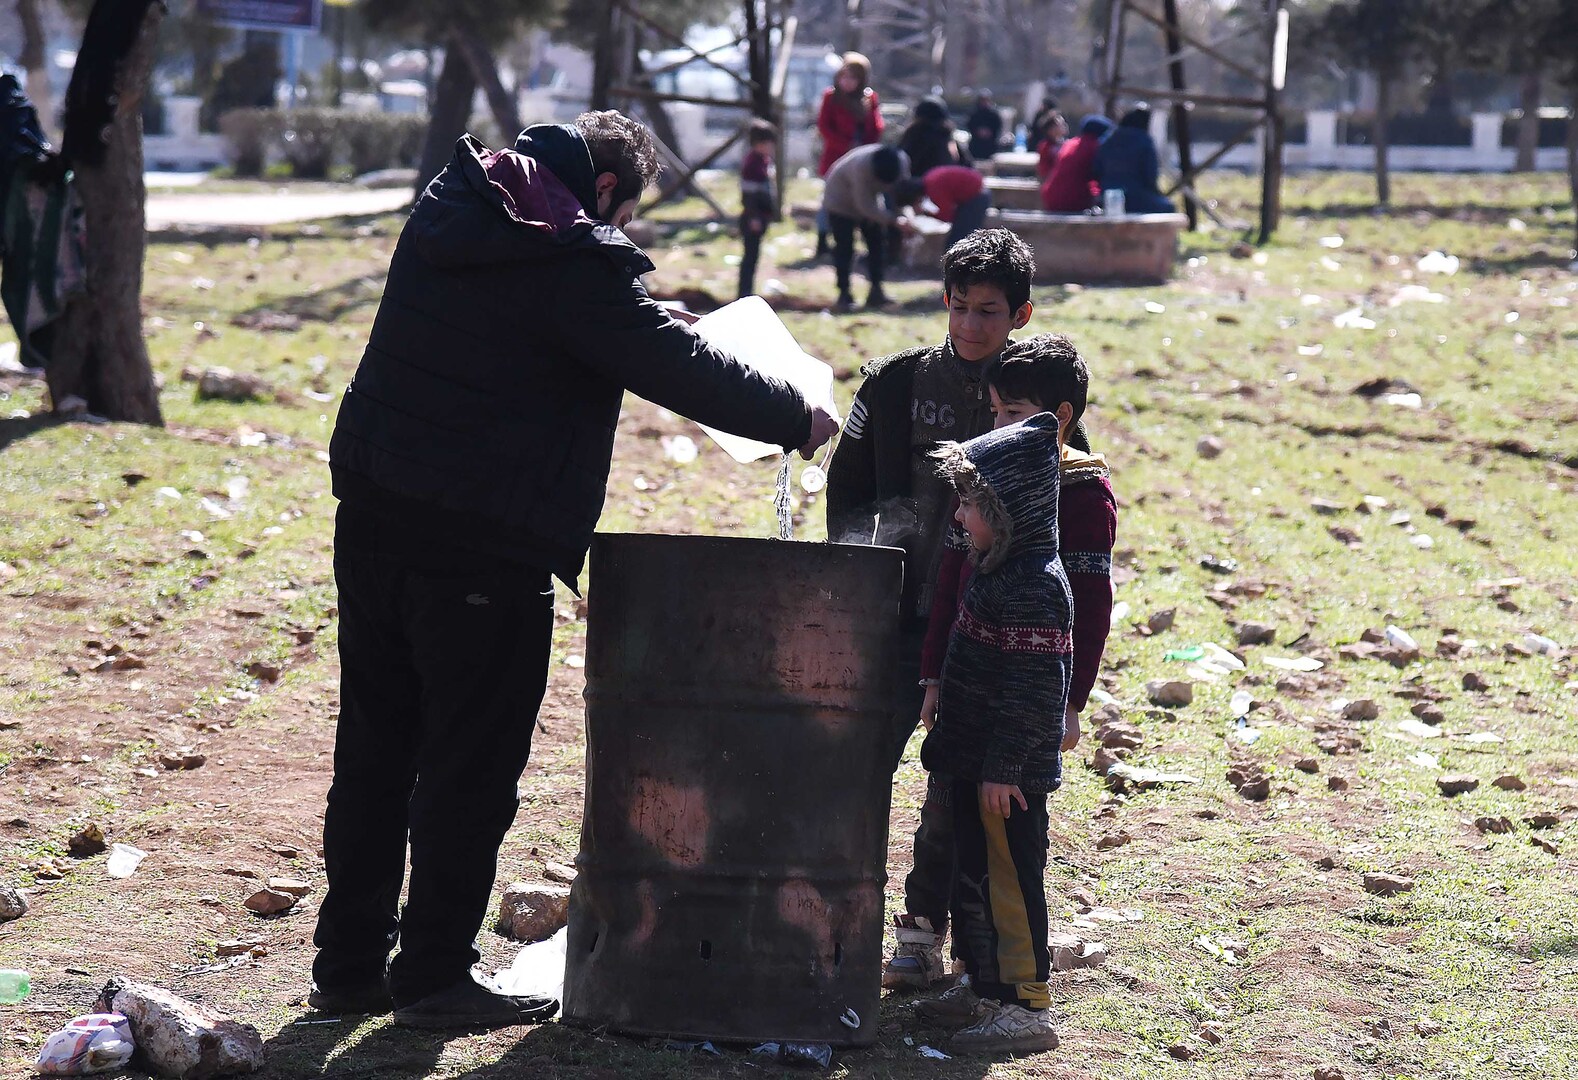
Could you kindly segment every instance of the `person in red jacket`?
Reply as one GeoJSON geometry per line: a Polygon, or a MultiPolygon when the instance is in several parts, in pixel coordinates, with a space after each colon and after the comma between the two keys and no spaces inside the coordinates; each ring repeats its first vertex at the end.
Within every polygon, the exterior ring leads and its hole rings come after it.
{"type": "Polygon", "coordinates": [[[936,206],[933,216],[952,225],[946,243],[947,248],[983,226],[992,203],[990,195],[986,190],[983,176],[970,166],[946,165],[932,168],[924,176],[898,182],[894,190],[894,200],[898,205],[913,206],[923,196],[936,206]]]}
{"type": "MultiPolygon", "coordinates": [[[[1042,412],[1055,412],[1059,419],[1062,462],[1059,515],[1059,550],[1074,598],[1073,665],[1065,720],[1066,746],[1078,740],[1079,718],[1094,688],[1110,626],[1113,595],[1111,557],[1116,531],[1116,503],[1105,458],[1070,444],[1083,441],[1079,421],[1086,405],[1089,371],[1072,342],[1060,334],[1042,334],[1010,345],[986,375],[994,424],[998,429],[1042,412]]],[[[964,587],[972,572],[968,538],[957,526],[948,534],[938,568],[931,613],[923,648],[921,674],[927,690],[920,718],[929,730],[935,718],[942,667],[964,587]]]]}
{"type": "Polygon", "coordinates": [[[1052,167],[1041,188],[1041,202],[1043,210],[1053,213],[1080,214],[1095,206],[1099,197],[1099,187],[1094,179],[1095,158],[1102,140],[1113,128],[1112,122],[1103,116],[1094,115],[1085,117],[1078,135],[1063,144],[1052,167]]]}
{"type": "MultiPolygon", "coordinates": [[[[824,179],[834,163],[855,147],[881,141],[884,125],[880,112],[878,95],[870,85],[871,63],[865,56],[855,51],[843,55],[832,85],[823,92],[817,119],[817,128],[822,145],[817,174],[824,179]]],[[[819,215],[817,253],[819,257],[828,250],[828,226],[825,218],[819,215]]]]}

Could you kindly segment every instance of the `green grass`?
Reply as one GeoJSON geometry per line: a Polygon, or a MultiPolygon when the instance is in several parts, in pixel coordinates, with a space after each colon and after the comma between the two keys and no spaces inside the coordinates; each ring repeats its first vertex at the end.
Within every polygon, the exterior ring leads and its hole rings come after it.
{"type": "MultiPolygon", "coordinates": [[[[1106,968],[1056,978],[1064,1049],[1010,1063],[924,1062],[902,1038],[940,1043],[890,1002],[878,1048],[842,1055],[835,1074],[856,1077],[1307,1077],[1327,1063],[1356,1078],[1578,1077],[1578,920],[1566,826],[1536,834],[1522,819],[1535,811],[1573,812],[1578,673],[1571,658],[1515,657],[1503,649],[1532,631],[1574,646],[1578,481],[1578,281],[1567,268],[1574,221],[1563,177],[1396,177],[1396,212],[1372,214],[1366,177],[1293,176],[1282,229],[1260,258],[1232,259],[1222,232],[1186,235],[1175,281],[1139,289],[1037,288],[1033,329],[1067,332],[1092,362],[1092,440],[1111,458],[1120,501],[1118,594],[1135,620],[1176,607],[1176,628],[1150,638],[1116,626],[1102,682],[1148,740],[1132,761],[1194,773],[1201,785],[1112,797],[1076,754],[1057,797],[1048,891],[1054,925],[1067,924],[1076,890],[1145,917],[1100,930],[1113,955],[1106,968]],[[1192,706],[1165,714],[1145,703],[1144,683],[1185,670],[1163,654],[1185,643],[1234,644],[1233,625],[1251,619],[1277,626],[1277,645],[1247,649],[1244,676],[1198,685],[1192,706]],[[1337,648],[1392,623],[1416,636],[1424,656],[1406,669],[1337,658],[1337,648]],[[1358,726],[1360,750],[1330,757],[1314,745],[1337,700],[1373,698],[1381,716],[1358,726]],[[1234,759],[1257,760],[1272,776],[1271,798],[1249,804],[1224,779],[1234,759]],[[1413,701],[1397,691],[1440,696],[1442,738],[1399,733],[1413,701]],[[1230,738],[1229,697],[1241,687],[1256,698],[1254,746],[1230,738]],[[1406,381],[1425,405],[1413,410],[1352,392],[1375,378],[1406,381]],[[1187,1065],[1167,1053],[1212,1019],[1227,1039],[1187,1065]],[[1258,658],[1301,654],[1326,662],[1301,688],[1258,658]],[[1388,900],[1361,890],[1364,871],[1408,874],[1418,888],[1388,900]],[[1193,944],[1203,935],[1246,943],[1247,961],[1229,966],[1193,944]],[[1389,500],[1381,513],[1316,514],[1315,497],[1356,508],[1365,494],[1389,500]],[[1456,276],[1420,274],[1415,262],[1431,249],[1461,257],[1456,276]],[[1447,800],[1434,787],[1442,772],[1474,773],[1479,790],[1447,800]],[[1446,630],[1483,644],[1468,657],[1436,655],[1446,630]],[[1238,559],[1239,573],[1221,578],[1200,566],[1207,554],[1238,559]],[[1376,328],[1339,329],[1332,320],[1357,306],[1376,328]],[[1473,819],[1506,815],[1514,831],[1482,836],[1473,819]],[[1122,828],[1134,842],[1097,853],[1095,839],[1122,828]],[[1363,543],[1350,549],[1327,532],[1333,524],[1357,530],[1363,543]],[[1443,300],[1390,302],[1412,284],[1443,300]],[[1214,592],[1250,580],[1265,584],[1259,596],[1214,592]],[[1214,460],[1195,451],[1206,433],[1225,443],[1214,460]],[[1490,785],[1504,773],[1529,783],[1521,794],[1490,785]],[[1461,689],[1470,670],[1489,680],[1484,693],[1461,689]],[[1533,846],[1535,834],[1557,842],[1559,857],[1533,846]]],[[[28,808],[49,835],[0,833],[0,876],[63,850],[68,812],[116,815],[121,836],[182,824],[180,788],[153,799],[125,775],[173,737],[162,712],[225,725],[206,737],[235,755],[274,746],[281,766],[326,772],[336,676],[326,442],[337,399],[364,343],[400,220],[273,231],[262,242],[156,243],[149,248],[146,315],[168,428],[0,423],[0,559],[20,570],[0,595],[0,711],[23,726],[0,734],[0,821],[22,814],[6,783],[62,799],[28,808]],[[103,709],[102,676],[65,676],[91,637],[138,647],[140,630],[182,677],[184,698],[103,709]],[[213,363],[257,373],[282,390],[281,400],[241,406],[197,401],[179,372],[213,363]],[[27,758],[81,754],[95,723],[116,747],[103,782],[127,795],[81,795],[68,772],[23,774],[27,758]],[[301,315],[295,332],[245,331],[230,319],[258,309],[301,315]],[[280,685],[259,686],[242,669],[258,658],[287,664],[280,685]],[[241,426],[269,434],[265,446],[242,445],[241,426]],[[232,505],[225,484],[240,477],[250,486],[232,505]],[[319,629],[310,646],[295,646],[294,628],[319,629]]],[[[445,1042],[375,1024],[298,1028],[309,923],[268,924],[274,956],[253,976],[205,976],[204,991],[272,1038],[273,1075],[657,1076],[758,1074],[740,1055],[714,1061],[560,1027],[445,1042]]],[[[620,435],[603,528],[769,534],[771,466],[737,467],[681,421],[632,400],[620,435]],[[657,436],[687,432],[704,445],[694,465],[666,462],[657,436]]],[[[576,698],[585,624],[560,594],[552,714],[501,859],[501,880],[533,875],[538,858],[574,856],[584,755],[576,698]]],[[[846,403],[863,359],[943,336],[936,282],[919,272],[894,283],[902,315],[784,315],[804,347],[835,365],[846,403]]],[[[0,930],[0,955],[22,957],[74,1009],[64,956],[88,954],[102,896],[86,871],[38,890],[48,909],[80,920],[29,918],[0,930]]],[[[660,210],[654,288],[731,294],[736,243],[690,203],[660,210]]],[[[193,921],[138,919],[117,941],[119,963],[148,966],[160,949],[200,957],[249,924],[213,928],[196,896],[230,887],[219,877],[163,904],[193,921]]],[[[832,302],[831,271],[799,266],[808,234],[777,226],[758,279],[780,278],[794,296],[832,302]]],[[[318,806],[272,807],[189,836],[193,844],[252,840],[245,827],[314,835],[318,806]]],[[[893,835],[908,835],[923,792],[914,742],[896,781],[893,835]]],[[[1252,217],[1250,181],[1215,177],[1210,190],[1231,214],[1252,217]]],[[[39,387],[5,388],[0,415],[41,409],[39,387]]],[[[0,1073],[21,1075],[28,1047],[2,1042],[0,1073]]],[[[802,506],[801,538],[822,537],[820,506],[802,506]]],[[[24,1017],[18,1030],[40,1039],[51,1017],[24,1017]]],[[[890,868],[889,911],[902,904],[898,863],[890,868]]],[[[484,933],[489,960],[507,962],[510,949],[484,933]]]]}

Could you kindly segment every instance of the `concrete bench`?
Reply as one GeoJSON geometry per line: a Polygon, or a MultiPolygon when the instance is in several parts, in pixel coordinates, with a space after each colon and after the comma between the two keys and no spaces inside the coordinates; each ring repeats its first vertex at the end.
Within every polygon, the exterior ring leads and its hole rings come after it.
{"type": "Polygon", "coordinates": [[[985,175],[1006,178],[1035,178],[1039,155],[1028,151],[1004,151],[996,154],[989,160],[976,162],[976,167],[985,175]]]}
{"type": "Polygon", "coordinates": [[[985,179],[986,189],[990,194],[993,206],[1002,209],[1033,211],[1040,211],[1040,181],[1032,178],[1006,177],[992,176],[985,179]]]}
{"type": "MultiPolygon", "coordinates": [[[[1035,254],[1037,284],[1160,284],[1170,279],[1176,259],[1179,235],[1188,223],[1183,214],[1129,215],[1114,218],[1088,215],[1056,215],[1033,211],[1003,210],[990,214],[985,226],[1007,228],[1026,242],[1035,254]]],[[[914,268],[935,268],[939,264],[946,238],[944,231],[926,231],[910,239],[905,248],[905,263],[914,268]]]]}

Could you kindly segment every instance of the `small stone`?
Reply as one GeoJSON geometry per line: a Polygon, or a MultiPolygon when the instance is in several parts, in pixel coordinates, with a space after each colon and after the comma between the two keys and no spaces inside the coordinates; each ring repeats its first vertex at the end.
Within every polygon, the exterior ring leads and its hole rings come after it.
{"type": "Polygon", "coordinates": [[[1108,958],[1107,946],[1099,942],[1088,941],[1070,933],[1053,933],[1048,936],[1047,944],[1051,959],[1051,966],[1054,971],[1068,971],[1098,967],[1105,963],[1108,958]]]}
{"type": "Polygon", "coordinates": [[[1390,1039],[1393,1033],[1389,1019],[1383,1017],[1368,1024],[1369,1029],[1373,1037],[1377,1039],[1390,1039]]]}
{"type": "Polygon", "coordinates": [[[1137,726],[1121,721],[1117,721],[1104,724],[1094,730],[1093,737],[1100,746],[1110,749],[1140,749],[1143,745],[1143,734],[1137,726]]]}
{"type": "Polygon", "coordinates": [[[1365,873],[1363,877],[1363,886],[1366,891],[1376,895],[1387,897],[1411,891],[1415,886],[1415,881],[1407,877],[1382,873],[1365,873]]]}
{"type": "Polygon", "coordinates": [[[1240,646],[1268,645],[1273,643],[1278,629],[1272,625],[1256,622],[1246,622],[1239,625],[1237,629],[1237,639],[1240,646]]]}
{"type": "Polygon", "coordinates": [[[241,955],[258,955],[266,950],[261,939],[257,938],[247,938],[220,942],[216,945],[215,952],[216,957],[225,957],[241,955]]]}
{"type": "Polygon", "coordinates": [[[1476,672],[1466,672],[1462,678],[1462,686],[1465,691],[1481,692],[1489,689],[1490,684],[1482,675],[1476,672]]]}
{"type": "Polygon", "coordinates": [[[1132,840],[1132,836],[1126,831],[1104,835],[1097,841],[1096,848],[1099,851],[1111,850],[1129,844],[1132,840]]]}
{"type": "Polygon", "coordinates": [[[1346,1075],[1339,1067],[1328,1065],[1316,1067],[1313,1074],[1313,1080],[1348,1080],[1346,1075]]]}
{"type": "Polygon", "coordinates": [[[146,661],[135,654],[128,652],[121,652],[113,656],[107,658],[92,666],[90,670],[96,673],[117,672],[146,669],[147,665],[146,661]]]}
{"type": "Polygon", "coordinates": [[[238,373],[228,368],[215,366],[204,369],[197,378],[197,397],[204,400],[219,400],[239,403],[266,398],[272,395],[272,390],[266,382],[257,376],[244,373],[238,373]]]}
{"type": "Polygon", "coordinates": [[[1245,798],[1254,801],[1263,801],[1270,795],[1270,778],[1259,765],[1251,763],[1239,763],[1230,768],[1226,775],[1227,782],[1245,798]]]}
{"type": "Polygon", "coordinates": [[[0,883],[0,923],[8,922],[19,918],[27,912],[28,906],[25,894],[21,891],[7,884],[0,883]]]}
{"type": "Polygon", "coordinates": [[[1508,817],[1500,817],[1482,816],[1475,819],[1474,825],[1482,833],[1505,834],[1511,832],[1514,825],[1508,817]]]}
{"type": "Polygon", "coordinates": [[[1440,725],[1444,720],[1444,712],[1436,705],[1429,702],[1418,702],[1410,710],[1413,716],[1425,723],[1432,725],[1440,725]]]}
{"type": "Polygon", "coordinates": [[[1207,435],[1200,438],[1197,442],[1196,447],[1198,455],[1205,459],[1210,460],[1220,457],[1225,448],[1224,442],[1219,437],[1207,435]]]}
{"type": "Polygon", "coordinates": [[[1340,543],[1350,547],[1362,546],[1363,540],[1361,534],[1350,527],[1343,525],[1334,525],[1327,528],[1328,534],[1340,543]]]}
{"type": "Polygon", "coordinates": [[[287,912],[295,906],[298,898],[293,895],[268,888],[264,888],[252,894],[244,903],[244,907],[260,915],[270,916],[287,912]]]}
{"type": "Polygon", "coordinates": [[[119,1013],[128,1019],[141,1065],[161,1076],[191,1080],[255,1072],[264,1066],[263,1040],[256,1029],[210,1009],[194,1004],[160,988],[116,978],[105,987],[94,1010],[119,1013]]]}
{"type": "Polygon", "coordinates": [[[1316,513],[1329,516],[1341,513],[1347,508],[1342,504],[1332,499],[1317,497],[1311,500],[1310,506],[1316,513]]]}
{"type": "Polygon", "coordinates": [[[1519,776],[1512,774],[1507,774],[1497,777],[1491,785],[1503,791],[1520,792],[1527,789],[1527,783],[1519,776]]]}
{"type": "Polygon", "coordinates": [[[1438,778],[1436,782],[1438,788],[1443,796],[1451,797],[1476,790],[1479,785],[1479,781],[1475,776],[1464,774],[1447,774],[1438,778]]]}
{"type": "Polygon", "coordinates": [[[307,881],[285,877],[272,877],[266,880],[266,889],[286,894],[299,899],[309,894],[312,887],[307,881]]]}
{"type": "Polygon", "coordinates": [[[1338,865],[1337,860],[1332,856],[1328,855],[1316,860],[1314,864],[1316,868],[1325,871],[1335,870],[1338,865]]]}
{"type": "Polygon", "coordinates": [[[1170,608],[1155,612],[1147,620],[1146,627],[1151,634],[1161,633],[1172,628],[1175,622],[1176,609],[1170,608]]]}
{"type": "Polygon", "coordinates": [[[264,682],[276,682],[280,677],[283,671],[279,665],[261,661],[255,661],[248,664],[245,670],[248,675],[264,682]]]}
{"type": "Polygon", "coordinates": [[[1201,1024],[1197,1037],[1208,1044],[1213,1045],[1219,1045],[1225,1040],[1219,1022],[1209,1021],[1201,1024]]]}
{"type": "Polygon", "coordinates": [[[1105,776],[1113,766],[1119,763],[1121,759],[1116,752],[1103,746],[1098,746],[1093,753],[1089,763],[1089,768],[1099,775],[1105,776]]]}
{"type": "Polygon", "coordinates": [[[1169,1054],[1174,1058],[1183,1061],[1191,1061],[1196,1059],[1201,1055],[1198,1049],[1186,1043],[1176,1043],[1168,1047],[1169,1054]]]}
{"type": "Polygon", "coordinates": [[[1193,688],[1190,682],[1178,680],[1154,680],[1146,684],[1147,697],[1153,705],[1165,708],[1181,707],[1191,704],[1193,699],[1193,688]]]}
{"type": "Polygon", "coordinates": [[[1343,719],[1352,722],[1373,721],[1379,717],[1379,708],[1376,702],[1370,699],[1359,699],[1349,702],[1343,707],[1342,714],[1343,719]]]}
{"type": "Polygon", "coordinates": [[[1441,1033],[1444,1029],[1441,1023],[1432,1019],[1422,1019],[1415,1022],[1414,1029],[1417,1034],[1422,1037],[1430,1037],[1441,1033]]]}
{"type": "Polygon", "coordinates": [[[544,865],[543,875],[548,881],[565,885],[572,885],[577,875],[577,871],[574,867],[548,860],[544,865]]]}
{"type": "Polygon", "coordinates": [[[516,882],[506,887],[501,902],[497,931],[519,941],[533,942],[548,939],[567,924],[570,889],[564,885],[516,882]]]}
{"type": "Polygon", "coordinates": [[[1559,855],[1559,847],[1554,843],[1538,835],[1531,835],[1530,840],[1532,845],[1554,856],[1559,855]]]}
{"type": "Polygon", "coordinates": [[[1308,774],[1317,774],[1320,770],[1318,759],[1306,757],[1297,760],[1294,764],[1295,769],[1308,774]]]}
{"type": "Polygon", "coordinates": [[[1340,793],[1349,790],[1350,784],[1348,780],[1341,776],[1333,775],[1328,777],[1328,787],[1331,791],[1340,793]]]}
{"type": "Polygon", "coordinates": [[[1525,816],[1523,820],[1529,828],[1537,830],[1553,829],[1560,825],[1561,819],[1557,813],[1548,812],[1538,812],[1525,816]]]}
{"type": "Polygon", "coordinates": [[[196,753],[164,754],[159,757],[159,762],[165,769],[174,771],[185,770],[192,770],[203,766],[207,760],[205,755],[196,753]]]}
{"type": "Polygon", "coordinates": [[[75,857],[84,858],[100,854],[107,850],[107,845],[103,831],[97,824],[89,824],[68,840],[68,853],[75,857]]]}

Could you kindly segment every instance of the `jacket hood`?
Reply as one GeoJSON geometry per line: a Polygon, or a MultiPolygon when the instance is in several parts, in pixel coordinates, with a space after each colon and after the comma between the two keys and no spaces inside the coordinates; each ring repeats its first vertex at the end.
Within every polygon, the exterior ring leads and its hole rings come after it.
{"type": "Polygon", "coordinates": [[[1094,135],[1100,137],[1109,133],[1114,126],[1111,120],[1104,116],[1096,114],[1087,115],[1081,122],[1080,134],[1094,135]]]}
{"type": "Polygon", "coordinates": [[[975,499],[995,535],[992,547],[981,559],[980,570],[989,573],[1011,557],[1040,550],[1057,552],[1059,475],[1061,467],[1056,415],[1044,412],[1017,424],[996,430],[962,444],[944,442],[937,452],[942,474],[952,482],[963,499],[975,499]]]}
{"type": "Polygon", "coordinates": [[[940,124],[945,123],[950,119],[947,107],[941,99],[933,96],[929,96],[921,99],[914,108],[914,120],[940,124]]]}
{"type": "Polygon", "coordinates": [[[454,267],[541,260],[578,246],[598,246],[638,274],[652,270],[650,260],[613,225],[596,220],[595,180],[590,153],[579,131],[568,125],[537,125],[522,131],[513,149],[492,150],[468,133],[457,142],[452,160],[420,197],[407,227],[421,256],[439,266],[454,267]]]}

